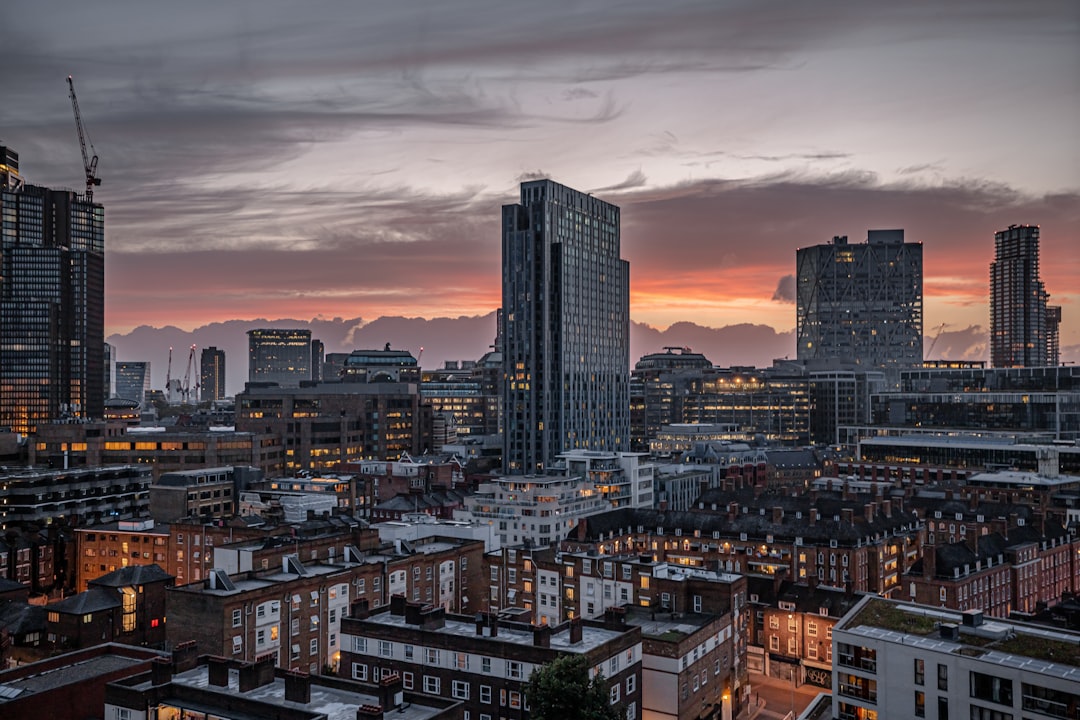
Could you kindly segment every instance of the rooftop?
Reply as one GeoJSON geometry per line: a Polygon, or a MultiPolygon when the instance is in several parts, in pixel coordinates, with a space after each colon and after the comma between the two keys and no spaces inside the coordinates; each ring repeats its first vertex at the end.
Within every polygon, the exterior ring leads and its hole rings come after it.
{"type": "MultiPolygon", "coordinates": [[[[357,705],[380,705],[380,700],[376,695],[363,692],[364,687],[356,683],[355,690],[327,686],[320,683],[312,676],[310,703],[303,704],[285,700],[285,680],[277,676],[274,681],[243,693],[243,699],[306,712],[324,714],[328,720],[355,720],[357,705]]],[[[215,688],[209,684],[209,670],[207,665],[201,665],[195,668],[173,676],[172,684],[235,695],[239,695],[238,673],[230,672],[228,688],[215,688]]],[[[412,702],[403,704],[402,708],[393,712],[393,717],[402,720],[426,720],[442,713],[445,708],[425,705],[412,702]]],[[[149,689],[149,682],[136,687],[141,690],[149,689]]],[[[231,711],[229,716],[236,717],[231,711]]]]}

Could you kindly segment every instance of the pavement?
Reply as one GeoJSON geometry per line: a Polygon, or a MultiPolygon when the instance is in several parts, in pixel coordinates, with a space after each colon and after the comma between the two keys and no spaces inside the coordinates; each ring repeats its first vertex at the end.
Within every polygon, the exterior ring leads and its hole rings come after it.
{"type": "Polygon", "coordinates": [[[795,716],[803,711],[823,689],[812,685],[804,684],[794,688],[791,681],[779,679],[753,673],[748,677],[751,689],[748,720],[783,720],[790,717],[793,703],[795,716]]]}

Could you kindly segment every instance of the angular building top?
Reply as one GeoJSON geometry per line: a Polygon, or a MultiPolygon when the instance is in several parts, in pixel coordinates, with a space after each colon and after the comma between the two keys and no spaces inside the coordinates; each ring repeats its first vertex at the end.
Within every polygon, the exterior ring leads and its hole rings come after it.
{"type": "Polygon", "coordinates": [[[620,258],[620,208],[547,179],[521,183],[521,203],[502,207],[503,273],[503,327],[501,347],[504,365],[504,470],[513,473],[534,473],[551,464],[560,452],[578,449],[624,451],[629,450],[629,264],[620,258]]]}
{"type": "Polygon", "coordinates": [[[923,299],[923,261],[921,244],[904,242],[904,230],[869,230],[866,243],[849,244],[846,236],[835,237],[831,243],[801,248],[797,252],[797,356],[800,361],[824,360],[853,363],[866,368],[893,368],[916,367],[922,363],[923,299]]]}

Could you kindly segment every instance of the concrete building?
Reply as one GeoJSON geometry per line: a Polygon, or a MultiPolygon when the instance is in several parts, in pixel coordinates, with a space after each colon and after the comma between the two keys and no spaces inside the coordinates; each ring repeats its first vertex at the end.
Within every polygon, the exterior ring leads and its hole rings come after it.
{"type": "Polygon", "coordinates": [[[1060,628],[1049,629],[1004,619],[986,620],[978,609],[963,613],[941,610],[925,605],[906,604],[868,596],[845,616],[833,631],[834,667],[832,717],[889,720],[895,718],[1060,718],[1073,716],[1080,705],[1080,680],[1076,669],[1080,662],[1080,634],[1060,628]]]}
{"type": "Polygon", "coordinates": [[[629,264],[620,258],[619,208],[546,179],[521,183],[519,204],[505,205],[502,210],[503,266],[502,314],[504,319],[501,348],[504,365],[504,469],[511,473],[541,473],[562,452],[581,449],[621,452],[630,450],[629,389],[629,264]]]}
{"type": "Polygon", "coordinates": [[[43,523],[66,519],[73,524],[92,524],[144,516],[148,510],[151,475],[148,468],[134,465],[113,465],[94,468],[75,468],[68,470],[19,469],[0,473],[0,496],[4,497],[0,509],[0,530],[26,523],[43,523]]]}
{"type": "Polygon", "coordinates": [[[869,230],[866,243],[849,244],[846,236],[834,237],[831,243],[801,248],[797,251],[796,290],[797,329],[797,356],[799,360],[835,360],[866,368],[901,368],[921,365],[923,358],[923,261],[921,244],[905,242],[903,230],[869,230]]]}
{"type": "Polygon", "coordinates": [[[656,466],[647,460],[647,454],[623,452],[619,453],[588,450],[576,450],[562,453],[558,456],[559,464],[555,467],[561,467],[568,477],[582,477],[595,486],[603,499],[610,503],[612,507],[652,507],[654,503],[654,482],[656,466]]]}
{"type": "Polygon", "coordinates": [[[1040,277],[1039,239],[1040,227],[1027,225],[1011,225],[1007,229],[995,233],[995,259],[990,265],[990,350],[992,367],[1031,367],[1056,366],[1059,362],[1059,327],[1061,316],[1061,306],[1048,306],[1049,296],[1040,277]]]}
{"type": "Polygon", "coordinates": [[[474,494],[465,498],[465,510],[459,516],[462,520],[486,522],[493,526],[502,545],[539,547],[557,543],[587,516],[608,510],[612,507],[603,497],[595,485],[584,478],[553,474],[549,475],[516,475],[496,477],[481,483],[474,494]]]}
{"type": "Polygon", "coordinates": [[[337,470],[341,465],[366,460],[396,460],[405,452],[416,456],[426,444],[425,438],[430,434],[430,408],[421,405],[417,387],[414,383],[380,382],[359,383],[321,382],[294,388],[249,383],[245,390],[236,396],[236,430],[272,434],[282,438],[284,445],[284,470],[288,473],[307,471],[319,473],[337,470]]]}
{"type": "Polygon", "coordinates": [[[529,712],[524,694],[532,671],[564,654],[584,654],[589,668],[598,668],[603,674],[611,704],[625,708],[625,717],[632,720],[642,717],[642,635],[640,627],[576,620],[556,625],[531,625],[526,614],[521,622],[490,614],[462,616],[392,597],[390,607],[378,613],[366,613],[362,606],[355,606],[352,616],[342,621],[342,669],[355,679],[371,678],[374,672],[399,674],[406,690],[416,689],[432,695],[461,701],[469,717],[512,717],[527,720],[529,712]]]}
{"type": "Polygon", "coordinates": [[[0,147],[0,207],[4,227],[0,242],[2,261],[0,292],[0,425],[20,434],[32,434],[39,425],[66,419],[101,418],[105,399],[104,316],[104,206],[70,190],[57,190],[26,184],[19,175],[19,155],[8,147],[0,147]]]}
{"type": "Polygon", "coordinates": [[[261,479],[262,473],[255,468],[223,466],[211,468],[163,473],[149,489],[150,515],[158,522],[168,523],[182,518],[196,517],[206,521],[231,518],[237,511],[236,499],[239,490],[261,479]]]}
{"type": "Polygon", "coordinates": [[[220,400],[226,397],[225,381],[226,377],[225,351],[212,346],[202,349],[200,363],[200,400],[204,402],[220,400]]]}
{"type": "Polygon", "coordinates": [[[247,332],[249,343],[248,381],[254,383],[276,383],[283,387],[298,387],[302,381],[312,381],[312,340],[310,330],[296,329],[252,329],[247,332]]]}

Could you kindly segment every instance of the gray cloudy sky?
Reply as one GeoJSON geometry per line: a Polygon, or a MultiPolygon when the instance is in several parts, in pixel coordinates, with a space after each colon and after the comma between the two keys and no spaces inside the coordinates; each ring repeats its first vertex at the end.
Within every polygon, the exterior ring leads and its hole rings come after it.
{"type": "Polygon", "coordinates": [[[500,303],[498,207],[515,200],[517,181],[540,173],[623,206],[623,255],[632,262],[633,318],[662,328],[682,318],[717,327],[750,321],[790,330],[795,318],[781,279],[793,272],[795,249],[843,234],[862,240],[869,227],[901,227],[926,246],[926,326],[987,324],[986,281],[994,230],[1014,222],[1042,224],[1044,278],[1054,301],[1066,307],[1063,345],[1080,345],[1080,8],[1074,0],[831,1],[549,2],[63,2],[7,0],[0,9],[5,41],[0,86],[0,141],[18,150],[29,182],[80,187],[82,172],[65,79],[73,73],[86,126],[100,156],[98,197],[107,208],[108,331],[121,333],[141,324],[191,326],[232,318],[484,315],[500,303]]]}

